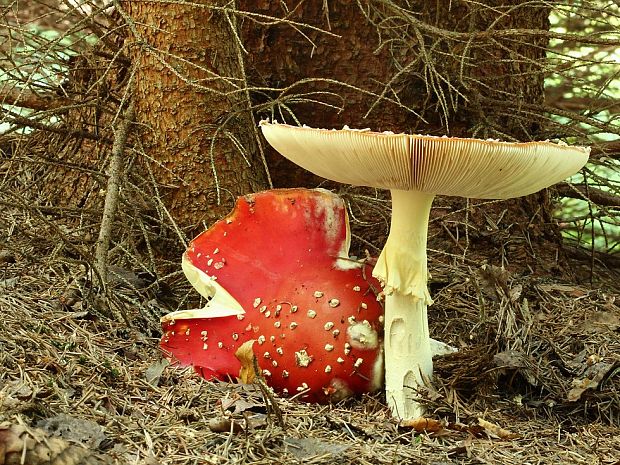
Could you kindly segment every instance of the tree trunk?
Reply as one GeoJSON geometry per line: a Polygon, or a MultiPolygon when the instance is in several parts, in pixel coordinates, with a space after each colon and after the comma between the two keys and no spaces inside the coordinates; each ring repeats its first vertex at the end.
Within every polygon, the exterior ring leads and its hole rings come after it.
{"type": "MultiPolygon", "coordinates": [[[[357,3],[348,1],[330,2],[328,11],[325,2],[253,2],[241,0],[239,7],[319,27],[335,35],[303,30],[306,37],[283,23],[257,28],[256,23],[244,22],[243,37],[249,50],[248,71],[256,85],[285,88],[306,77],[336,80],[367,91],[363,93],[346,86],[323,82],[295,86],[283,95],[315,91],[332,91],[342,99],[322,96],[330,103],[343,106],[340,110],[309,103],[289,104],[300,122],[315,127],[369,127],[373,129],[469,137],[532,140],[544,129],[542,116],[519,110],[522,104],[541,104],[544,99],[544,75],[542,71],[547,40],[543,35],[500,38],[487,30],[549,29],[549,7],[515,0],[489,0],[474,3],[456,0],[449,2],[394,2],[412,13],[404,20],[393,3],[370,1],[357,3]],[[378,93],[399,101],[402,106],[385,102],[375,106],[378,93]],[[464,35],[477,33],[478,37],[468,40],[464,35]]],[[[547,190],[523,199],[493,203],[451,198],[437,198],[432,216],[429,247],[460,255],[467,249],[470,257],[524,270],[542,265],[545,272],[553,271],[561,238],[552,218],[553,204],[547,190]]],[[[269,161],[274,168],[274,185],[281,186],[317,185],[322,179],[307,174],[270,150],[269,161]]],[[[357,232],[367,239],[374,240],[365,229],[357,232]]],[[[276,118],[281,120],[280,113],[274,112],[276,118]]]]}
{"type": "MultiPolygon", "coordinates": [[[[281,94],[274,91],[269,97],[280,99],[292,110],[299,121],[312,127],[341,128],[345,124],[355,128],[370,127],[374,130],[390,130],[400,132],[410,130],[416,115],[403,107],[380,101],[366,117],[382,90],[380,83],[388,81],[394,70],[393,58],[387,48],[378,49],[378,30],[354,1],[322,2],[318,1],[302,2],[293,1],[277,2],[265,0],[239,0],[239,8],[320,28],[326,32],[301,28],[295,29],[283,22],[263,27],[248,21],[243,23],[242,31],[244,43],[251,52],[248,57],[248,74],[254,85],[272,88],[294,87],[281,94]],[[297,103],[292,99],[297,95],[324,102],[326,106],[307,102],[297,103]],[[316,80],[301,84],[294,84],[305,78],[316,80]],[[365,90],[360,92],[351,88],[365,90]]],[[[268,155],[275,185],[281,187],[316,186],[322,179],[308,174],[270,149],[268,155]]],[[[273,116],[280,121],[295,124],[293,117],[285,111],[275,109],[273,116]]],[[[271,117],[271,113],[266,111],[260,117],[271,117]]]]}
{"type": "MultiPolygon", "coordinates": [[[[434,2],[416,2],[421,13],[419,20],[448,32],[479,33],[478,45],[457,40],[427,41],[426,47],[436,47],[437,53],[434,61],[436,69],[462,96],[455,98],[447,83],[438,82],[429,100],[434,103],[435,113],[430,113],[433,107],[419,108],[420,113],[431,123],[429,129],[432,133],[442,124],[447,124],[452,135],[498,138],[508,140],[533,140],[544,130],[544,115],[520,110],[521,105],[543,104],[544,98],[544,79],[543,68],[548,40],[544,35],[502,38],[492,33],[485,34],[491,27],[499,31],[514,30],[549,30],[549,7],[515,0],[488,0],[477,4],[462,1],[452,2],[452,11],[434,2]],[[453,111],[446,117],[451,99],[453,111]]],[[[529,272],[537,269],[545,273],[557,271],[561,237],[552,216],[554,206],[547,189],[525,198],[493,203],[474,200],[468,205],[460,199],[443,198],[436,202],[435,219],[436,247],[461,255],[467,250],[470,258],[507,267],[519,272],[529,272]],[[465,212],[455,214],[466,207],[465,212]],[[445,229],[439,235],[437,229],[445,229]]],[[[419,73],[410,83],[414,96],[425,85],[419,73]]]]}
{"type": "MultiPolygon", "coordinates": [[[[535,4],[519,5],[520,0],[490,0],[474,3],[456,0],[448,3],[419,1],[408,2],[409,17],[401,15],[392,2],[278,2],[239,0],[238,9],[311,25],[327,32],[272,21],[256,22],[231,15],[227,19],[223,12],[172,3],[129,2],[138,38],[149,45],[136,54],[138,65],[137,115],[144,125],[144,139],[159,181],[166,186],[167,204],[182,225],[210,222],[226,213],[235,196],[267,186],[245,93],[222,94],[243,87],[245,72],[240,56],[245,58],[249,85],[269,90],[252,93],[253,104],[266,108],[258,116],[294,122],[289,108],[300,122],[317,127],[370,127],[374,129],[510,139],[533,139],[544,127],[542,118],[520,109],[522,104],[541,104],[544,94],[542,66],[547,39],[543,34],[518,39],[497,35],[487,30],[548,29],[548,8],[535,4]],[[232,135],[244,148],[247,164],[228,135],[232,135]],[[242,39],[247,55],[238,49],[237,36],[242,39]],[[212,80],[214,73],[234,80],[212,80]],[[240,22],[239,37],[230,26],[240,22]],[[377,101],[379,94],[393,101],[377,101]],[[334,107],[310,102],[317,99],[334,107]],[[316,80],[295,84],[306,77],[316,80]],[[218,185],[222,203],[218,203],[218,185]]],[[[466,251],[475,259],[484,259],[523,270],[535,269],[542,263],[555,263],[561,237],[552,222],[552,203],[546,191],[527,198],[475,207],[481,202],[438,197],[431,218],[430,247],[461,255],[466,251]]],[[[276,187],[315,186],[323,180],[309,175],[269,149],[267,154],[276,187]]],[[[226,3],[206,2],[200,5],[217,7],[226,3]]],[[[358,231],[374,242],[382,240],[358,231]]]]}
{"type": "Polygon", "coordinates": [[[133,22],[134,61],[136,65],[136,105],[137,119],[141,123],[145,151],[153,161],[151,165],[156,179],[162,186],[160,192],[174,219],[182,226],[195,226],[202,222],[209,224],[227,214],[237,196],[267,188],[267,177],[257,144],[255,125],[249,107],[242,52],[237,41],[236,17],[225,13],[219,7],[234,7],[234,2],[219,0],[199,0],[191,4],[130,1],[125,5],[133,22]]]}

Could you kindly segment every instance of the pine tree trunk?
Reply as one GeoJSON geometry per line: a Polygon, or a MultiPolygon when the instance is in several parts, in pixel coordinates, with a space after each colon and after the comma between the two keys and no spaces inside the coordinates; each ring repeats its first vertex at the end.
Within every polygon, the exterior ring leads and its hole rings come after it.
{"type": "MultiPolygon", "coordinates": [[[[301,123],[314,127],[339,128],[346,124],[354,128],[370,127],[375,130],[409,131],[416,116],[403,108],[381,102],[367,115],[382,89],[381,82],[386,82],[394,71],[394,63],[388,48],[377,49],[378,39],[377,29],[354,1],[323,2],[319,1],[301,2],[293,1],[277,2],[271,1],[239,0],[240,9],[310,25],[325,31],[321,32],[302,28],[294,29],[284,22],[262,27],[250,21],[243,22],[242,37],[250,53],[247,64],[248,74],[255,85],[273,88],[286,88],[305,78],[328,80],[333,82],[315,81],[295,86],[282,95],[274,93],[270,96],[282,98],[301,123]],[[310,103],[291,103],[286,98],[313,92],[305,97],[326,103],[334,107],[310,103]],[[369,93],[356,92],[351,87],[362,89],[369,93]],[[315,92],[330,92],[336,95],[319,94],[315,92]]],[[[269,164],[273,169],[273,180],[276,187],[316,186],[322,179],[309,174],[271,150],[268,150],[269,164]]],[[[284,112],[287,122],[295,124],[292,116],[284,112]]],[[[282,117],[277,111],[273,116],[282,123],[282,117]]],[[[272,116],[266,112],[263,117],[272,116]]]]}
{"type": "MultiPolygon", "coordinates": [[[[486,30],[548,29],[548,7],[511,0],[476,2],[407,2],[413,19],[394,28],[376,29],[395,15],[386,2],[276,2],[239,0],[237,9],[314,25],[332,34],[277,23],[263,24],[245,19],[239,20],[249,85],[264,88],[284,88],[308,77],[324,80],[294,86],[283,94],[256,92],[251,95],[255,103],[265,103],[265,94],[281,99],[310,92],[333,92],[309,95],[339,108],[304,102],[285,101],[300,122],[317,127],[369,127],[373,129],[463,136],[532,139],[545,127],[540,117],[525,117],[518,110],[522,104],[540,104],[544,98],[544,79],[539,62],[545,59],[546,36],[539,35],[524,39],[495,37],[486,30]],[[383,102],[375,105],[379,93],[400,101],[400,105],[383,102]],[[482,34],[470,43],[457,34],[482,34]]],[[[224,93],[236,87],[223,81],[210,81],[210,72],[235,78],[244,77],[236,40],[229,22],[221,12],[171,3],[130,2],[130,11],[140,38],[150,45],[135,56],[139,64],[137,113],[144,126],[144,139],[159,181],[167,186],[167,202],[175,218],[185,225],[203,220],[208,223],[226,213],[234,196],[266,187],[266,179],[255,140],[245,92],[225,96],[189,85],[180,75],[224,93]],[[250,165],[246,164],[233,142],[217,127],[228,120],[226,128],[242,144],[250,165]],[[219,182],[222,203],[218,204],[216,186],[219,182]]],[[[474,200],[467,209],[464,199],[437,198],[432,218],[445,217],[431,223],[430,246],[461,255],[464,248],[505,265],[517,263],[519,269],[535,268],[549,259],[555,264],[560,238],[551,218],[553,205],[546,191],[527,198],[477,207],[474,200]],[[456,240],[444,232],[447,227],[456,240]]],[[[309,175],[268,149],[268,161],[276,187],[315,186],[322,180],[309,175]]],[[[276,107],[256,116],[294,119],[276,107]]],[[[202,5],[224,5],[217,2],[207,2],[202,5]]]]}
{"type": "Polygon", "coordinates": [[[257,145],[255,123],[249,110],[249,101],[245,89],[243,54],[236,39],[236,16],[223,13],[218,7],[234,7],[234,2],[219,0],[198,0],[195,6],[172,2],[168,3],[130,1],[126,4],[138,37],[132,37],[136,72],[136,117],[142,125],[142,139],[157,181],[162,185],[160,192],[173,217],[182,226],[194,226],[202,222],[209,224],[227,214],[237,196],[267,188],[267,178],[257,145]]]}
{"type": "MultiPolygon", "coordinates": [[[[484,35],[488,29],[549,29],[549,8],[540,4],[524,4],[519,0],[505,0],[430,2],[422,0],[396,3],[412,12],[410,23],[394,21],[395,11],[384,2],[329,2],[327,11],[323,2],[288,3],[288,11],[278,2],[240,0],[240,8],[313,25],[329,31],[335,36],[305,30],[306,37],[283,23],[260,28],[254,23],[244,22],[243,37],[249,50],[248,71],[256,85],[284,88],[305,77],[338,80],[377,94],[383,93],[384,83],[391,82],[386,96],[396,98],[411,111],[385,102],[373,107],[377,97],[334,84],[311,83],[296,87],[290,93],[328,90],[339,94],[343,100],[321,97],[336,105],[342,104],[342,110],[305,103],[291,106],[300,122],[316,127],[339,128],[346,124],[352,127],[470,137],[532,140],[544,129],[543,117],[519,112],[521,104],[541,104],[544,99],[544,77],[541,67],[548,39],[544,36],[498,38],[492,34],[484,35]],[[481,33],[481,37],[470,42],[453,34],[481,33]],[[377,25],[401,25],[392,29],[384,28],[378,33],[377,25]]],[[[474,207],[481,202],[473,200],[468,207],[465,199],[438,197],[431,218],[444,218],[431,223],[430,247],[459,255],[466,249],[474,257],[525,270],[550,263],[552,272],[557,260],[560,237],[552,219],[553,204],[547,190],[526,198],[474,207]]],[[[322,179],[307,174],[274,152],[269,152],[269,162],[274,168],[274,184],[278,186],[318,185],[322,179]]],[[[359,233],[372,241],[366,230],[359,233]]]]}

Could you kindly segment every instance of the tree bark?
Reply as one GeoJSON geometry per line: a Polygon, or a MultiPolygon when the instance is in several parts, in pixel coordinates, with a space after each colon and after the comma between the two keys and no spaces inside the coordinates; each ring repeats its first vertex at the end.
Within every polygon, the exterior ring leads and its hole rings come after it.
{"type": "Polygon", "coordinates": [[[267,188],[267,175],[260,157],[253,118],[249,109],[242,52],[237,39],[236,17],[225,13],[218,7],[234,7],[234,2],[219,0],[200,0],[191,5],[130,0],[126,5],[132,24],[133,57],[137,64],[136,87],[136,115],[143,128],[143,143],[156,179],[160,184],[165,204],[176,221],[183,227],[195,226],[202,222],[208,225],[228,213],[237,196],[267,188]]]}
{"type": "MultiPolygon", "coordinates": [[[[252,91],[252,103],[265,109],[256,116],[296,122],[289,109],[300,122],[317,127],[370,127],[376,130],[533,140],[544,128],[543,117],[521,109],[523,105],[540,105],[544,98],[544,76],[541,68],[548,39],[541,33],[514,40],[513,36],[497,37],[492,32],[516,29],[549,30],[548,7],[516,0],[487,0],[483,2],[407,2],[409,16],[398,15],[393,3],[373,1],[305,2],[278,2],[238,0],[238,10],[287,20],[257,22],[255,16],[227,16],[220,10],[183,5],[132,1],[129,5],[137,39],[143,43],[135,57],[138,62],[137,118],[144,124],[144,139],[159,181],[166,186],[167,204],[180,224],[210,223],[227,212],[235,196],[267,187],[246,94],[242,90],[246,74],[252,91]],[[231,134],[241,143],[249,163],[245,163],[235,144],[224,134],[231,134]],[[234,19],[240,22],[239,35],[248,54],[239,51],[234,19]],[[326,32],[301,26],[291,27],[291,22],[309,24],[326,32]],[[463,34],[471,34],[472,41],[462,40],[463,34]],[[233,79],[212,79],[215,74],[233,79]],[[309,100],[323,100],[324,106],[309,100]],[[221,131],[222,120],[228,132],[221,131]],[[390,100],[378,100],[379,94],[390,100]]],[[[460,255],[465,249],[476,258],[491,257],[491,261],[528,270],[549,259],[555,264],[561,237],[551,216],[554,204],[546,191],[526,198],[476,207],[481,202],[439,197],[431,217],[430,246],[460,255]]],[[[275,187],[315,186],[324,181],[306,173],[269,149],[267,155],[275,187]]],[[[203,1],[201,7],[231,6],[225,2],[203,1]]]]}
{"type": "MultiPolygon", "coordinates": [[[[542,69],[548,39],[540,33],[517,39],[496,37],[491,30],[549,30],[549,7],[515,0],[429,2],[420,0],[411,2],[348,1],[330,2],[328,11],[324,2],[276,2],[240,0],[240,8],[324,28],[334,35],[304,30],[305,36],[283,23],[260,27],[246,21],[242,29],[244,41],[252,52],[248,59],[248,72],[256,85],[285,88],[306,77],[342,81],[350,86],[321,82],[295,86],[287,94],[331,90],[342,99],[323,97],[341,109],[306,103],[289,105],[301,123],[316,127],[339,128],[346,124],[352,127],[468,137],[532,140],[544,129],[544,117],[521,109],[522,104],[542,104],[544,100],[544,75],[542,69]],[[394,5],[410,10],[410,19],[397,19],[399,10],[394,5]],[[402,106],[384,101],[375,106],[379,93],[399,102],[402,106]],[[468,42],[458,38],[464,33],[479,36],[468,42]]],[[[554,203],[546,191],[522,199],[493,203],[438,197],[431,218],[430,247],[461,255],[465,249],[476,259],[485,259],[522,270],[536,267],[550,259],[551,267],[544,266],[546,272],[554,268],[561,239],[552,217],[554,203]]],[[[268,155],[276,186],[315,186],[324,180],[309,175],[271,151],[268,155]]],[[[357,231],[372,241],[368,229],[357,231]]]]}
{"type": "MultiPolygon", "coordinates": [[[[370,127],[374,130],[390,130],[398,132],[410,130],[416,117],[403,106],[381,102],[367,115],[382,90],[381,82],[386,82],[394,71],[394,63],[388,48],[378,48],[378,30],[354,1],[322,2],[318,1],[304,2],[291,1],[279,2],[264,0],[239,0],[239,9],[310,25],[327,32],[322,32],[301,28],[295,29],[283,21],[262,27],[251,21],[244,21],[242,28],[242,37],[250,53],[247,61],[248,73],[254,85],[271,88],[291,88],[283,93],[273,92],[268,96],[284,101],[301,123],[314,127],[339,128],[346,124],[354,128],[370,127]],[[289,101],[295,95],[322,101],[325,105],[313,103],[289,101]],[[315,79],[306,83],[296,84],[303,79],[315,79]]],[[[269,163],[272,168],[274,184],[279,187],[314,186],[322,182],[321,178],[309,174],[271,150],[267,150],[269,163]]],[[[275,110],[273,116],[281,122],[295,123],[294,117],[284,111],[275,110]]],[[[265,111],[260,117],[271,117],[272,113],[265,111]]]]}
{"type": "MultiPolygon", "coordinates": [[[[521,41],[510,40],[494,41],[492,37],[470,44],[451,38],[450,32],[484,33],[491,27],[498,29],[549,29],[548,7],[521,5],[521,0],[497,0],[482,2],[407,2],[411,20],[393,19],[400,10],[381,1],[368,0],[357,3],[349,1],[326,2],[278,2],[239,0],[240,8],[311,25],[329,31],[333,35],[305,30],[303,35],[285,23],[261,27],[246,21],[242,29],[244,41],[252,52],[248,58],[248,71],[256,85],[285,88],[304,78],[327,79],[347,84],[312,82],[298,86],[284,94],[324,91],[337,93],[339,97],[321,97],[336,108],[306,103],[290,105],[301,122],[315,127],[370,127],[374,130],[402,132],[411,131],[458,136],[498,137],[503,133],[509,138],[532,139],[540,128],[540,118],[532,118],[526,126],[522,118],[514,118],[520,102],[541,103],[543,99],[544,78],[539,65],[545,57],[546,38],[538,37],[521,41]],[[384,101],[377,105],[377,94],[399,101],[401,106],[384,101]]],[[[287,181],[276,176],[274,182],[287,181]]]]}

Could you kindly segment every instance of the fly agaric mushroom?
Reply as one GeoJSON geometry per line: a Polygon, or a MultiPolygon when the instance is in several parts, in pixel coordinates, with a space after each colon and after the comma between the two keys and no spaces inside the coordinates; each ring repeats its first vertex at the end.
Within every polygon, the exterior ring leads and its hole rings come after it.
{"type": "Polygon", "coordinates": [[[422,415],[423,409],[415,400],[415,388],[432,376],[432,352],[428,329],[427,308],[432,302],[427,287],[427,265],[426,248],[428,221],[432,202],[436,194],[478,198],[505,199],[527,195],[549,186],[577,172],[587,162],[589,149],[545,142],[509,143],[498,141],[371,132],[367,130],[325,130],[261,122],[261,128],[266,139],[277,151],[296,164],[324,178],[343,183],[391,189],[392,213],[390,234],[372,273],[385,288],[385,385],[387,402],[395,418],[412,419],[422,415]]]}
{"type": "Polygon", "coordinates": [[[344,201],[326,190],[284,189],[267,191],[239,198],[231,214],[194,239],[183,256],[183,269],[188,279],[200,294],[209,300],[204,308],[174,312],[162,318],[163,334],[161,346],[183,365],[192,365],[204,378],[225,380],[239,376],[242,365],[234,354],[246,341],[255,340],[252,348],[267,384],[281,394],[300,395],[303,400],[317,402],[336,401],[350,395],[380,389],[383,380],[382,331],[383,310],[372,289],[379,290],[379,283],[364,272],[364,263],[348,258],[350,233],[344,201]]]}

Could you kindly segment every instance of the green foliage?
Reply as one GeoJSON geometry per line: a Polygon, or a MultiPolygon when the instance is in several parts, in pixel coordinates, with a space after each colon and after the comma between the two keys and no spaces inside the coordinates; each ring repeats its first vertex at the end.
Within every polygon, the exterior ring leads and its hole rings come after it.
{"type": "MultiPolygon", "coordinates": [[[[23,8],[15,1],[6,7],[3,15],[7,27],[0,34],[0,88],[4,91],[10,89],[14,95],[21,92],[46,93],[55,93],[69,72],[71,59],[92,48],[98,41],[97,36],[86,28],[85,22],[78,19],[75,23],[70,20],[75,17],[69,12],[59,16],[54,21],[48,22],[44,21],[47,15],[32,11],[24,18],[23,8]]],[[[14,118],[0,118],[0,134],[13,130],[23,133],[28,133],[33,129],[24,125],[17,126],[10,121],[14,118]]],[[[5,115],[27,118],[34,113],[29,109],[10,104],[2,104],[5,115]]],[[[59,120],[55,116],[40,120],[51,125],[59,120]]]]}
{"type": "MultiPolygon", "coordinates": [[[[549,43],[548,60],[556,72],[549,73],[545,81],[548,104],[573,112],[566,114],[550,114],[554,122],[571,130],[565,140],[570,143],[581,142],[593,146],[595,156],[582,172],[571,179],[571,183],[586,189],[595,189],[611,195],[620,196],[620,160],[617,153],[601,157],[597,147],[606,147],[606,143],[618,140],[620,133],[620,49],[618,41],[620,26],[620,5],[616,2],[578,2],[568,5],[557,5],[550,17],[552,31],[562,34],[579,34],[610,41],[605,45],[581,44],[577,42],[553,39],[549,43]],[[575,119],[575,114],[584,118],[575,119]]],[[[557,214],[567,239],[586,248],[611,253],[618,253],[620,245],[620,205],[600,205],[584,198],[562,198],[557,214]]],[[[575,197],[581,196],[575,190],[575,197]]]]}

